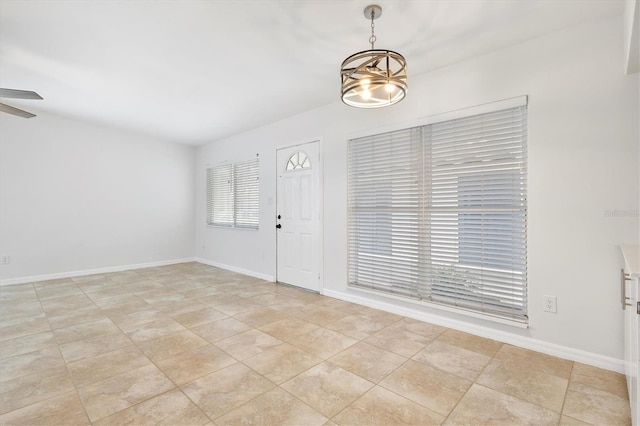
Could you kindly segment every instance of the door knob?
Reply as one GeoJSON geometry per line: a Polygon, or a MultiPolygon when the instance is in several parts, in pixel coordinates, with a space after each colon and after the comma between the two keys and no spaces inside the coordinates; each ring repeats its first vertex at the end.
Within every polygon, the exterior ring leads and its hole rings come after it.
{"type": "Polygon", "coordinates": [[[281,215],[279,215],[278,214],[277,219],[281,219],[281,215]]]}
{"type": "Polygon", "coordinates": [[[277,224],[276,227],[278,229],[282,228],[281,227],[281,224],[277,224]]]}

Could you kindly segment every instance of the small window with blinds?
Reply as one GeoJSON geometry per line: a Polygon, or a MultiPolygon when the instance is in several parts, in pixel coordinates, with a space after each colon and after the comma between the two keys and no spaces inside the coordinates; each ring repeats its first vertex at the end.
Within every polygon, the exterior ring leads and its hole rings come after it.
{"type": "Polygon", "coordinates": [[[349,140],[348,153],[348,246],[349,286],[374,290],[527,324],[527,256],[526,225],[527,221],[526,166],[527,112],[526,103],[521,105],[387,133],[349,140]]]}
{"type": "Polygon", "coordinates": [[[254,160],[222,165],[207,169],[207,225],[235,228],[259,229],[259,159],[254,160]]]}

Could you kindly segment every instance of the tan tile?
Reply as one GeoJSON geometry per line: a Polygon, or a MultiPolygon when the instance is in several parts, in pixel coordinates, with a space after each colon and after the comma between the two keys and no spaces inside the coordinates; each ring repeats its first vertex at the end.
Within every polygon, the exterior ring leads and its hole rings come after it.
{"type": "Polygon", "coordinates": [[[37,301],[35,304],[29,303],[23,303],[15,304],[11,302],[1,302],[0,306],[3,310],[2,314],[0,316],[0,326],[1,328],[18,325],[24,325],[25,321],[46,319],[46,315],[39,305],[41,304],[37,301]],[[15,311],[12,309],[4,313],[6,307],[18,307],[15,311]],[[24,306],[24,310],[19,308],[24,306]]]}
{"type": "Polygon", "coordinates": [[[258,287],[251,287],[253,288],[248,288],[237,292],[236,295],[243,298],[252,298],[256,296],[267,294],[274,294],[269,289],[258,287]]]}
{"type": "Polygon", "coordinates": [[[50,330],[45,332],[37,333],[19,337],[3,341],[0,345],[0,359],[38,350],[53,346],[57,344],[53,334],[50,330]]]}
{"type": "Polygon", "coordinates": [[[371,382],[332,364],[324,361],[280,386],[325,416],[332,417],[374,386],[371,382]]]}
{"type": "MultiPolygon", "coordinates": [[[[6,325],[6,321],[10,319],[13,315],[19,317],[20,319],[31,318],[45,314],[39,301],[2,301],[0,304],[0,317],[2,320],[2,326],[6,325]]],[[[2,338],[1,334],[0,338],[2,338]]]]}
{"type": "Polygon", "coordinates": [[[14,314],[24,315],[28,312],[39,314],[44,312],[34,291],[34,295],[22,294],[12,295],[0,295],[0,318],[1,318],[7,315],[14,314]],[[16,305],[21,305],[25,307],[25,310],[18,309],[16,305]]]}
{"type": "Polygon", "coordinates": [[[157,309],[163,312],[172,317],[178,315],[206,308],[209,306],[196,300],[184,300],[180,301],[159,302],[154,305],[157,309]]]}
{"type": "Polygon", "coordinates": [[[411,357],[426,346],[432,340],[428,337],[413,333],[402,328],[390,326],[365,339],[364,342],[390,351],[405,357],[411,357]]]}
{"type": "Polygon", "coordinates": [[[543,373],[554,375],[565,379],[569,379],[574,363],[571,361],[540,353],[506,344],[505,343],[495,355],[495,359],[514,364],[516,366],[524,366],[528,369],[543,373]]]}
{"type": "Polygon", "coordinates": [[[348,407],[334,418],[335,423],[339,425],[385,426],[398,425],[414,425],[418,426],[431,425],[439,425],[444,421],[445,417],[414,402],[402,397],[379,386],[376,386],[348,407]]]}
{"type": "Polygon", "coordinates": [[[431,340],[435,339],[449,329],[444,327],[409,318],[402,318],[401,320],[396,322],[389,326],[389,329],[397,329],[414,334],[420,335],[428,338],[431,340]]]}
{"type": "Polygon", "coordinates": [[[502,343],[488,339],[451,329],[447,329],[436,339],[442,342],[457,346],[472,351],[484,354],[491,357],[495,355],[502,346],[502,343]]]}
{"type": "Polygon", "coordinates": [[[180,323],[185,327],[190,328],[227,318],[227,315],[226,315],[212,307],[206,307],[202,309],[173,316],[173,319],[180,323]]]}
{"type": "Polygon", "coordinates": [[[16,284],[12,285],[0,286],[0,295],[22,294],[24,293],[31,294],[35,295],[35,291],[34,287],[32,283],[27,283],[23,284],[16,284]]]}
{"type": "Polygon", "coordinates": [[[554,375],[541,372],[528,368],[526,362],[515,363],[511,360],[502,360],[493,358],[476,381],[478,384],[552,410],[557,412],[561,410],[568,383],[568,380],[554,375]]]}
{"type": "Polygon", "coordinates": [[[251,302],[257,303],[264,306],[269,306],[280,302],[282,297],[279,294],[271,292],[267,292],[261,294],[255,295],[250,298],[251,302]]]}
{"type": "Polygon", "coordinates": [[[269,348],[243,361],[248,366],[266,377],[275,383],[280,384],[322,361],[321,359],[309,353],[287,343],[269,348]]]}
{"type": "Polygon", "coordinates": [[[101,382],[83,388],[79,388],[78,392],[91,422],[98,420],[174,388],[173,383],[169,380],[153,364],[121,374],[101,382]]]}
{"type": "Polygon", "coordinates": [[[340,319],[325,326],[325,328],[333,330],[354,338],[360,340],[364,339],[387,327],[387,322],[385,321],[380,322],[367,316],[361,315],[350,315],[340,319]]]}
{"type": "Polygon", "coordinates": [[[85,309],[75,309],[70,312],[60,314],[50,315],[47,316],[50,324],[53,329],[58,329],[81,324],[103,320],[108,318],[98,307],[88,307],[85,309]]]}
{"type": "Polygon", "coordinates": [[[295,289],[295,291],[287,294],[290,296],[299,300],[303,301],[307,303],[314,304],[320,300],[324,299],[326,297],[316,293],[308,291],[301,289],[295,289]]]}
{"type": "Polygon", "coordinates": [[[589,424],[565,415],[562,415],[560,419],[560,425],[563,426],[588,426],[589,424]]]}
{"type": "Polygon", "coordinates": [[[92,300],[83,294],[75,295],[70,296],[53,298],[52,299],[40,300],[44,311],[49,315],[63,313],[67,313],[73,310],[93,306],[92,300]]]}
{"type": "Polygon", "coordinates": [[[169,287],[177,291],[184,292],[190,291],[195,289],[208,287],[207,285],[201,282],[186,278],[184,278],[177,281],[172,282],[168,284],[169,287]]]}
{"type": "Polygon", "coordinates": [[[85,425],[89,424],[89,420],[81,403],[76,392],[72,391],[19,409],[0,416],[0,424],[5,425],[85,425]]]}
{"type": "Polygon", "coordinates": [[[137,326],[147,323],[157,321],[165,320],[169,319],[168,315],[150,306],[149,308],[133,312],[121,313],[117,313],[109,315],[110,319],[117,325],[124,329],[129,330],[137,326]]]}
{"type": "Polygon", "coordinates": [[[41,332],[51,331],[49,323],[43,313],[30,318],[16,318],[15,320],[7,321],[3,321],[0,324],[0,341],[8,340],[41,332]]]}
{"type": "Polygon", "coordinates": [[[35,291],[31,290],[31,292],[11,293],[8,294],[0,292],[0,316],[4,310],[3,306],[14,304],[23,304],[27,305],[31,303],[35,304],[36,302],[39,306],[39,301],[35,291]]]}
{"type": "Polygon", "coordinates": [[[237,362],[236,360],[221,350],[208,344],[207,345],[155,362],[158,366],[172,381],[178,385],[184,384],[237,362]]]}
{"type": "Polygon", "coordinates": [[[249,311],[235,316],[235,318],[241,321],[254,327],[259,327],[265,325],[287,318],[287,314],[265,307],[258,307],[249,311]]]}
{"type": "Polygon", "coordinates": [[[407,358],[398,355],[382,349],[360,342],[332,357],[328,361],[356,374],[375,383],[378,383],[407,360],[407,358]]]}
{"type": "Polygon", "coordinates": [[[137,343],[153,339],[174,333],[186,330],[180,323],[168,318],[142,324],[132,327],[128,327],[120,326],[131,340],[137,343]]]}
{"type": "Polygon", "coordinates": [[[486,424],[497,425],[557,425],[559,421],[558,413],[479,385],[474,384],[465,395],[455,408],[448,418],[445,424],[450,425],[486,424]]]}
{"type": "Polygon", "coordinates": [[[241,333],[225,339],[215,342],[215,345],[219,347],[237,359],[242,360],[261,352],[271,347],[276,346],[284,342],[256,329],[253,329],[246,332],[241,333]]]}
{"type": "Polygon", "coordinates": [[[101,280],[97,280],[85,282],[75,283],[76,286],[86,293],[107,289],[113,287],[119,287],[117,283],[109,279],[105,279],[101,280]]]}
{"type": "Polygon", "coordinates": [[[181,353],[208,345],[207,341],[190,331],[186,330],[181,332],[171,334],[147,341],[139,343],[137,345],[145,355],[155,362],[177,355],[181,353]]]}
{"type": "Polygon", "coordinates": [[[42,300],[49,299],[57,297],[63,297],[75,295],[84,295],[83,291],[74,284],[71,284],[62,286],[42,287],[36,290],[39,299],[42,300]]]}
{"type": "Polygon", "coordinates": [[[116,283],[127,284],[131,284],[140,281],[146,280],[147,278],[143,276],[132,270],[133,271],[124,271],[113,273],[105,274],[109,279],[116,283]]]}
{"type": "Polygon", "coordinates": [[[250,311],[254,309],[260,308],[264,308],[263,306],[253,302],[249,300],[240,298],[238,301],[216,305],[212,307],[216,309],[229,316],[236,316],[250,311]]]}
{"type": "Polygon", "coordinates": [[[225,319],[216,321],[192,328],[191,330],[208,341],[212,343],[252,329],[250,326],[233,318],[227,318],[225,319]]]}
{"type": "Polygon", "coordinates": [[[309,303],[300,300],[292,297],[280,296],[278,302],[273,304],[269,305],[270,308],[286,313],[290,315],[294,315],[306,309],[309,303]]]}
{"type": "Polygon", "coordinates": [[[580,383],[571,382],[567,391],[566,398],[564,403],[563,414],[587,423],[596,425],[613,424],[618,425],[631,424],[631,420],[629,400],[618,395],[593,387],[584,385],[580,383]]]}
{"type": "Polygon", "coordinates": [[[107,315],[139,311],[153,308],[154,307],[141,299],[131,294],[126,294],[124,295],[120,295],[94,301],[95,304],[103,310],[107,315]]]}
{"type": "Polygon", "coordinates": [[[3,382],[0,388],[0,415],[74,390],[73,384],[66,367],[62,366],[41,371],[37,373],[16,378],[3,382]]]}
{"type": "MultiPolygon", "coordinates": [[[[275,381],[299,374],[280,386],[286,388],[300,381],[297,397],[290,397],[295,405],[306,406],[298,397],[328,416],[336,416],[323,424],[439,424],[444,418],[425,407],[439,400],[423,389],[437,388],[445,405],[459,376],[473,379],[487,358],[494,357],[450,416],[450,423],[527,423],[529,418],[539,418],[534,423],[545,423],[551,405],[558,411],[558,396],[567,390],[563,416],[551,423],[572,424],[590,423],[613,424],[629,422],[623,408],[627,397],[624,376],[563,360],[431,324],[248,277],[193,262],[184,264],[23,285],[0,288],[0,358],[9,361],[0,367],[0,414],[0,423],[38,424],[41,419],[67,424],[75,422],[74,408],[80,406],[68,372],[63,366],[48,368],[44,349],[55,349],[55,339],[75,375],[81,374],[80,364],[92,370],[99,382],[80,386],[83,391],[152,365],[105,315],[112,317],[132,334],[139,325],[175,317],[177,324],[193,329],[169,332],[160,323],[151,334],[155,339],[136,342],[156,362],[177,358],[168,374],[185,375],[178,383],[201,374],[208,374],[186,385],[207,408],[213,420],[231,421],[286,418],[286,409],[272,415],[250,400],[273,388],[276,384],[222,353],[235,364],[209,373],[210,354],[189,354],[210,346],[207,342],[215,343],[249,331],[253,334],[239,338],[236,355],[275,381]],[[327,371],[315,374],[323,365],[363,382],[370,382],[328,361],[306,370],[305,357],[297,358],[306,351],[322,358],[332,357],[357,342],[356,338],[400,357],[413,356],[418,362],[408,361],[354,402],[348,378],[331,380],[327,371]],[[243,318],[224,318],[211,321],[203,312],[223,312],[243,318]],[[416,365],[421,367],[400,379],[402,371],[416,365]],[[106,356],[124,349],[133,350],[128,355],[106,356]],[[410,401],[397,393],[413,394],[418,401],[410,401]],[[315,324],[303,319],[305,314],[315,319],[315,324]],[[347,407],[331,408],[332,401],[347,407]],[[29,375],[11,378],[29,369],[29,375]],[[477,417],[469,417],[474,404],[477,417]],[[261,331],[274,340],[265,341],[261,331]],[[382,386],[396,386],[392,392],[382,386]]],[[[177,391],[143,397],[128,408],[132,400],[105,402],[102,408],[121,410],[100,421],[105,424],[159,422],[201,424],[209,421],[195,413],[193,422],[186,419],[199,410],[177,391]]],[[[368,350],[359,350],[364,365],[373,364],[368,350]]],[[[156,385],[151,384],[134,391],[141,395],[156,385]]],[[[86,423],[87,417],[76,421],[86,423]]]]}
{"type": "Polygon", "coordinates": [[[150,275],[147,277],[156,282],[162,284],[173,284],[183,279],[183,277],[170,271],[164,271],[161,273],[150,275]]]}
{"type": "Polygon", "coordinates": [[[313,305],[296,314],[297,317],[304,320],[315,324],[320,326],[324,326],[331,323],[343,318],[347,316],[345,313],[322,307],[313,305]]]}
{"type": "Polygon", "coordinates": [[[73,341],[80,340],[96,336],[109,334],[121,331],[119,329],[108,317],[100,320],[77,325],[74,325],[54,330],[55,337],[59,344],[67,343],[73,341]]]}
{"type": "Polygon", "coordinates": [[[124,295],[130,295],[129,289],[125,288],[114,283],[111,285],[103,286],[99,289],[95,289],[92,291],[86,291],[86,295],[93,301],[96,301],[100,299],[111,298],[109,297],[124,295]]]}
{"type": "Polygon", "coordinates": [[[58,278],[60,279],[55,279],[40,281],[33,282],[32,284],[36,289],[46,287],[57,285],[65,285],[72,284],[75,282],[70,278],[58,278]]]}
{"type": "Polygon", "coordinates": [[[276,425],[303,425],[308,426],[319,425],[323,425],[328,419],[280,388],[276,388],[231,411],[223,416],[214,421],[220,426],[227,425],[245,424],[276,425]]]}
{"type": "Polygon", "coordinates": [[[198,302],[203,303],[209,306],[214,306],[212,307],[223,305],[239,302],[245,300],[238,296],[231,294],[217,294],[209,296],[200,298],[199,297],[198,302]]]}
{"type": "Polygon", "coordinates": [[[183,289],[179,290],[186,298],[191,299],[196,299],[213,295],[219,294],[222,292],[218,289],[213,287],[206,287],[201,284],[201,287],[189,289],[183,289]]]}
{"type": "Polygon", "coordinates": [[[421,363],[430,365],[446,372],[451,373],[468,380],[473,381],[477,378],[484,368],[492,358],[477,352],[467,350],[463,348],[445,343],[436,340],[431,343],[413,357],[413,360],[421,363]]]}
{"type": "Polygon", "coordinates": [[[123,286],[131,293],[142,296],[146,295],[150,296],[158,293],[153,291],[158,290],[163,291],[163,286],[159,283],[152,280],[145,280],[143,281],[139,281],[135,283],[128,285],[123,286]]]}
{"type": "Polygon", "coordinates": [[[356,343],[357,340],[334,331],[323,328],[319,328],[299,336],[290,341],[290,343],[303,349],[321,358],[326,359],[331,357],[356,343]]]}
{"type": "Polygon", "coordinates": [[[287,317],[287,318],[261,326],[259,329],[283,341],[288,341],[303,334],[310,332],[319,328],[319,326],[294,317],[287,317]]]}
{"type": "Polygon", "coordinates": [[[65,364],[58,347],[50,347],[35,351],[6,358],[0,361],[0,381],[4,381],[38,372],[38,371],[51,369],[65,364]]]}
{"type": "Polygon", "coordinates": [[[134,346],[130,346],[119,349],[94,357],[73,362],[67,364],[75,383],[79,387],[86,386],[150,364],[152,363],[134,346]]]}
{"type": "Polygon", "coordinates": [[[72,362],[110,352],[131,345],[131,341],[122,332],[118,331],[113,333],[93,337],[81,340],[78,340],[60,345],[60,349],[66,362],[72,362]]]}
{"type": "Polygon", "coordinates": [[[104,274],[89,274],[91,275],[86,275],[75,277],[71,277],[70,280],[74,283],[82,283],[93,282],[103,280],[107,278],[108,277],[104,274]]]}
{"type": "Polygon", "coordinates": [[[209,418],[179,390],[173,390],[113,414],[95,423],[96,426],[122,425],[183,425],[187,426],[208,424],[209,418]]]}
{"type": "Polygon", "coordinates": [[[410,360],[383,380],[379,385],[442,415],[447,416],[473,383],[459,377],[432,367],[410,360]]]}
{"type": "Polygon", "coordinates": [[[628,398],[627,384],[625,376],[621,374],[576,362],[571,373],[570,383],[575,384],[579,384],[597,389],[614,394],[622,398],[628,398]]]}
{"type": "Polygon", "coordinates": [[[272,382],[240,363],[237,363],[182,386],[183,392],[212,419],[216,418],[271,389],[276,386],[272,382]]]}
{"type": "Polygon", "coordinates": [[[153,291],[146,293],[142,294],[138,294],[138,296],[147,302],[151,304],[156,304],[164,302],[175,302],[179,301],[188,300],[186,296],[179,292],[173,291],[168,289],[164,289],[161,291],[153,291]]]}
{"type": "Polygon", "coordinates": [[[321,306],[341,312],[350,315],[355,315],[367,308],[365,306],[352,303],[330,297],[325,297],[320,300],[315,302],[316,305],[321,306]]]}

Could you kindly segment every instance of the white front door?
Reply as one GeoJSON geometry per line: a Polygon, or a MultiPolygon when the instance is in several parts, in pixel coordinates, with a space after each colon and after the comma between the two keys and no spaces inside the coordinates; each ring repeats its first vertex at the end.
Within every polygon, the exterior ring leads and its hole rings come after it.
{"type": "Polygon", "coordinates": [[[277,234],[277,281],[315,291],[320,291],[320,206],[319,197],[320,172],[319,141],[277,150],[277,218],[276,222],[277,234]]]}

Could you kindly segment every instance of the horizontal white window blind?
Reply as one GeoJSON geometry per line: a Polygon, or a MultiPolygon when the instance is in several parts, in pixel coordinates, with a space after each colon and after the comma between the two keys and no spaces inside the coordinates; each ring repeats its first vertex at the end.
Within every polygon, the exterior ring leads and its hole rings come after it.
{"type": "Polygon", "coordinates": [[[259,223],[259,166],[258,159],[234,164],[234,193],[235,215],[235,223],[236,227],[258,229],[259,223]]]}
{"type": "Polygon", "coordinates": [[[527,323],[526,234],[526,105],[393,132],[349,140],[349,225],[349,284],[355,287],[372,289],[463,309],[519,322],[527,323]]]}
{"type": "Polygon", "coordinates": [[[259,162],[257,158],[253,160],[231,164],[226,164],[207,169],[207,224],[217,226],[253,229],[259,229],[259,162]]]}

